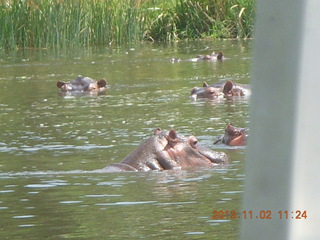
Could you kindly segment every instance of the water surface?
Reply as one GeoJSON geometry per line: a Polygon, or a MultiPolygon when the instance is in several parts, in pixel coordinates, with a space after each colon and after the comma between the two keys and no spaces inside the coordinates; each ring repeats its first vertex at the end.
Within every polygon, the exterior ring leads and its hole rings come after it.
{"type": "Polygon", "coordinates": [[[145,238],[168,239],[176,238],[193,239],[238,239],[239,220],[215,220],[211,218],[214,210],[239,210],[241,203],[244,175],[243,171],[245,148],[234,148],[213,144],[229,122],[244,128],[248,122],[248,99],[213,101],[191,101],[188,97],[193,86],[201,86],[203,81],[211,83],[226,79],[241,83],[250,83],[251,41],[229,41],[205,41],[168,44],[140,44],[130,46],[59,50],[28,50],[2,53],[0,61],[2,92],[0,99],[0,186],[1,239],[103,239],[145,238]],[[226,152],[232,161],[228,166],[215,169],[194,169],[186,171],[173,171],[138,173],[118,173],[104,174],[90,172],[112,163],[119,162],[151,134],[156,127],[168,130],[172,128],[185,135],[195,135],[203,146],[226,152]],[[98,80],[103,77],[107,79],[109,86],[104,95],[66,96],[60,95],[55,82],[72,80],[79,75],[88,76],[98,80]],[[212,50],[222,50],[228,59],[222,62],[196,62],[184,61],[174,64],[170,60],[173,56],[185,60],[200,54],[207,54],[212,50]]]}

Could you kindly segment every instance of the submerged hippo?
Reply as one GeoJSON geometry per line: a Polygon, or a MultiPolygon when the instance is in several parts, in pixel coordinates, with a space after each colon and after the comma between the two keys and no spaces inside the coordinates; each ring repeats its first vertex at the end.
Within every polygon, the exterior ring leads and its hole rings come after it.
{"type": "MultiPolygon", "coordinates": [[[[201,61],[222,61],[224,58],[223,52],[221,50],[217,55],[214,51],[209,55],[198,55],[197,57],[185,60],[184,61],[190,61],[194,62],[201,61]]],[[[175,63],[183,61],[182,59],[180,58],[172,58],[170,59],[171,63],[175,63]]]]}
{"type": "Polygon", "coordinates": [[[199,55],[195,58],[191,59],[193,61],[202,61],[200,60],[209,61],[216,61],[214,60],[222,61],[224,57],[223,53],[221,50],[217,55],[214,51],[209,55],[199,55]]]}
{"type": "Polygon", "coordinates": [[[218,140],[213,143],[216,144],[220,142],[230,146],[242,146],[246,145],[246,143],[248,135],[247,131],[249,131],[245,128],[241,128],[233,126],[235,125],[230,124],[229,123],[225,129],[225,134],[221,136],[218,140]]]}
{"type": "Polygon", "coordinates": [[[208,168],[216,165],[220,165],[228,163],[228,158],[226,154],[222,152],[216,152],[209,149],[198,146],[198,141],[195,136],[186,137],[177,134],[176,130],[163,131],[158,127],[154,132],[153,136],[140,145],[140,146],[119,163],[112,164],[98,171],[108,172],[131,171],[169,170],[170,169],[186,169],[192,167],[206,167],[208,168]]]}
{"type": "Polygon", "coordinates": [[[251,93],[250,88],[248,85],[244,84],[236,84],[229,80],[227,81],[223,81],[216,83],[212,85],[208,85],[205,81],[203,84],[203,87],[194,87],[191,91],[191,98],[195,100],[199,98],[203,98],[210,99],[210,100],[215,99],[219,97],[223,97],[227,98],[239,96],[249,96],[251,93]]]}
{"type": "Polygon", "coordinates": [[[60,88],[61,92],[77,92],[96,91],[94,92],[104,91],[107,84],[106,80],[104,79],[102,79],[98,81],[96,81],[88,77],[84,77],[80,76],[75,79],[75,80],[65,83],[66,82],[58,81],[57,83],[57,87],[60,88]]]}
{"type": "Polygon", "coordinates": [[[213,51],[210,55],[206,55],[204,56],[200,55],[197,57],[201,60],[221,60],[219,61],[223,60],[224,56],[222,51],[221,51],[217,54],[213,51]]]}

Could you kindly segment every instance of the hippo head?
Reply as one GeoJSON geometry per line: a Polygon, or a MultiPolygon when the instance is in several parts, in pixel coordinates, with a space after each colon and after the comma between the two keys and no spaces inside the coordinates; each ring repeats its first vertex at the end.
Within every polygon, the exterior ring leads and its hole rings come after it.
{"type": "Polygon", "coordinates": [[[223,53],[221,50],[217,55],[214,50],[210,55],[206,55],[202,56],[203,55],[199,55],[196,57],[200,60],[217,60],[222,61],[223,59],[223,53]]]}
{"type": "Polygon", "coordinates": [[[221,81],[211,85],[205,82],[203,83],[203,87],[194,87],[191,92],[191,99],[197,100],[195,99],[200,98],[205,98],[210,100],[218,98],[223,97],[230,99],[233,97],[235,97],[250,96],[251,92],[250,88],[248,85],[244,84],[236,84],[229,80],[225,81],[221,81]]]}
{"type": "Polygon", "coordinates": [[[241,146],[246,145],[247,133],[247,129],[243,128],[239,128],[229,123],[225,129],[225,133],[223,137],[222,142],[228,145],[233,146],[241,146]]]}
{"type": "Polygon", "coordinates": [[[96,81],[88,77],[84,77],[80,76],[74,80],[70,82],[64,83],[66,82],[58,81],[57,83],[57,87],[60,88],[61,92],[75,92],[94,91],[100,91],[104,90],[107,83],[105,79],[102,79],[98,81],[96,81]]]}
{"type": "Polygon", "coordinates": [[[170,161],[176,162],[182,169],[186,169],[192,167],[209,167],[213,166],[217,164],[222,164],[227,162],[227,157],[225,153],[219,153],[203,147],[199,146],[197,138],[193,136],[186,137],[178,135],[175,130],[171,130],[168,132],[164,132],[164,135],[167,142],[166,146],[162,149],[162,154],[165,153],[170,161]]]}
{"type": "Polygon", "coordinates": [[[209,86],[205,88],[204,91],[204,97],[211,100],[216,98],[223,95],[222,94],[222,93],[219,88],[214,87],[210,86],[209,86]]]}
{"type": "Polygon", "coordinates": [[[191,98],[195,100],[198,98],[205,98],[210,100],[215,99],[221,96],[223,96],[223,94],[221,90],[221,88],[210,85],[206,82],[203,82],[203,86],[201,87],[194,87],[191,91],[191,98]]]}
{"type": "Polygon", "coordinates": [[[112,164],[103,169],[105,171],[141,171],[158,170],[181,169],[186,169],[192,167],[206,167],[208,168],[217,165],[225,164],[228,162],[228,158],[226,154],[222,152],[216,152],[198,145],[198,141],[195,136],[186,137],[177,134],[176,130],[163,131],[158,127],[154,132],[153,136],[143,143],[135,150],[119,163],[112,164]]]}

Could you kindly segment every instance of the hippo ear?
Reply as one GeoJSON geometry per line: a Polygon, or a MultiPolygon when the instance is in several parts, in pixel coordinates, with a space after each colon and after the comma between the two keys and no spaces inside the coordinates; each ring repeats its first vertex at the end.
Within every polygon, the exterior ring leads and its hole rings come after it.
{"type": "Polygon", "coordinates": [[[208,87],[210,85],[208,83],[204,81],[203,83],[203,87],[208,87]]]}
{"type": "Polygon", "coordinates": [[[161,133],[162,129],[161,131],[161,128],[157,128],[155,129],[153,134],[156,135],[160,133],[161,133]]]}
{"type": "Polygon", "coordinates": [[[179,141],[178,135],[177,134],[175,130],[173,128],[168,134],[167,141],[168,139],[168,145],[173,148],[179,141]]]}
{"type": "Polygon", "coordinates": [[[173,140],[177,139],[177,134],[175,130],[174,129],[170,130],[170,131],[168,135],[171,140],[173,140]]]}
{"type": "Polygon", "coordinates": [[[239,131],[233,124],[229,123],[225,130],[228,135],[233,136],[238,136],[240,132],[239,131]]]}
{"type": "Polygon", "coordinates": [[[231,127],[235,127],[234,126],[232,123],[228,123],[227,128],[231,127]]]}
{"type": "Polygon", "coordinates": [[[226,130],[229,129],[234,128],[234,125],[231,123],[229,123],[226,128],[226,130]]]}
{"type": "Polygon", "coordinates": [[[64,85],[65,85],[65,83],[60,81],[57,82],[57,87],[60,88],[64,85]]]}
{"type": "Polygon", "coordinates": [[[224,94],[228,94],[232,89],[234,85],[232,81],[228,80],[225,84],[223,88],[223,92],[224,94]]]}
{"type": "Polygon", "coordinates": [[[230,123],[226,126],[225,131],[227,133],[229,133],[233,127],[234,126],[230,123]]]}
{"type": "Polygon", "coordinates": [[[220,51],[217,57],[217,60],[222,60],[223,56],[223,52],[221,51],[220,51]]]}
{"type": "Polygon", "coordinates": [[[99,80],[97,84],[98,84],[99,88],[105,87],[107,84],[106,80],[104,79],[100,79],[102,80],[99,80]]]}

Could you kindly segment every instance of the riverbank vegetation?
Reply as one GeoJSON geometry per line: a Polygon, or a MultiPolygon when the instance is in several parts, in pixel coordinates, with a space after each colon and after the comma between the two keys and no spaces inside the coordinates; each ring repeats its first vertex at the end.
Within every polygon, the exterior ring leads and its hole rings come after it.
{"type": "Polygon", "coordinates": [[[35,48],[43,48],[77,46],[85,46],[109,44],[118,44],[141,41],[172,41],[184,39],[192,39],[209,37],[216,38],[250,38],[253,34],[254,10],[254,0],[1,0],[0,11],[0,49],[35,48]]]}

